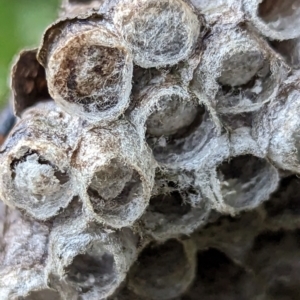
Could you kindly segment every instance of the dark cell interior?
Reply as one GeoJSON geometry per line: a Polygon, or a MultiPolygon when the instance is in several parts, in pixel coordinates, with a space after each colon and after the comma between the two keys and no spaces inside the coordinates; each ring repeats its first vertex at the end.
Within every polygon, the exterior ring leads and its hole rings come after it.
{"type": "Polygon", "coordinates": [[[233,207],[238,208],[246,207],[252,204],[260,204],[256,201],[262,201],[267,199],[260,198],[260,194],[265,195],[261,192],[268,189],[267,188],[270,183],[268,178],[270,173],[267,161],[261,158],[256,157],[252,155],[241,155],[224,162],[217,168],[218,175],[222,184],[222,191],[225,202],[233,207]]]}
{"type": "Polygon", "coordinates": [[[186,214],[191,211],[191,207],[188,203],[184,203],[182,197],[179,192],[174,192],[165,195],[161,195],[155,196],[150,199],[150,203],[149,210],[153,212],[157,212],[166,215],[167,217],[172,214],[177,216],[179,217],[186,214]]]}
{"type": "Polygon", "coordinates": [[[98,285],[101,287],[105,288],[105,285],[110,284],[114,280],[115,274],[115,264],[114,259],[112,255],[106,253],[101,256],[92,255],[88,254],[80,254],[75,257],[71,265],[66,269],[66,273],[68,277],[68,280],[77,284],[81,287],[83,293],[90,291],[93,287],[98,285]]]}
{"type": "Polygon", "coordinates": [[[271,245],[275,246],[280,244],[285,237],[286,233],[282,230],[278,231],[271,232],[273,231],[268,231],[264,232],[257,236],[254,242],[252,251],[255,252],[257,252],[263,250],[266,246],[271,245]]]}
{"type": "Polygon", "coordinates": [[[276,21],[279,17],[284,18],[292,17],[299,8],[300,10],[300,2],[297,0],[265,0],[260,3],[258,10],[258,14],[261,18],[267,22],[269,22],[276,21]]]}
{"type": "Polygon", "coordinates": [[[172,239],[161,245],[150,244],[145,250],[143,250],[138,259],[137,268],[135,275],[139,280],[145,280],[151,283],[151,281],[155,282],[158,278],[162,278],[172,276],[177,269],[184,268],[186,264],[185,254],[184,249],[182,244],[177,241],[172,239]]]}
{"type": "Polygon", "coordinates": [[[289,216],[294,217],[300,216],[300,180],[295,176],[290,176],[281,180],[280,185],[276,192],[272,194],[269,201],[265,202],[264,206],[266,210],[269,217],[276,217],[284,214],[288,214],[289,216]]]}
{"type": "Polygon", "coordinates": [[[265,0],[258,6],[258,15],[264,22],[268,23],[274,29],[280,31],[290,28],[293,30],[292,26],[299,25],[300,7],[300,2],[297,0],[265,0]]]}
{"type": "Polygon", "coordinates": [[[220,299],[229,300],[252,300],[253,295],[247,285],[247,274],[243,268],[235,263],[222,252],[211,247],[210,249],[199,252],[197,256],[198,263],[197,268],[196,278],[190,290],[183,296],[182,300],[190,300],[205,299],[216,300],[220,299]]]}
{"type": "Polygon", "coordinates": [[[262,163],[264,162],[264,160],[253,156],[251,155],[243,155],[241,156],[235,157],[231,159],[228,161],[224,162],[219,166],[219,170],[224,176],[224,180],[231,179],[238,179],[243,182],[246,182],[253,177],[256,173],[260,171],[262,163]]]}
{"type": "Polygon", "coordinates": [[[300,44],[298,40],[296,39],[289,39],[291,40],[277,41],[275,40],[270,42],[271,47],[279,54],[283,57],[287,64],[289,64],[292,68],[297,69],[299,69],[300,65],[300,44]]]}

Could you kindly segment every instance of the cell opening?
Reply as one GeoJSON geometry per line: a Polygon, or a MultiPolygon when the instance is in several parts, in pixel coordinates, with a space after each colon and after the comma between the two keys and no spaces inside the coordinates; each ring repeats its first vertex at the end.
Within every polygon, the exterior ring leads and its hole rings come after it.
{"type": "Polygon", "coordinates": [[[7,180],[7,199],[13,203],[16,207],[24,210],[36,219],[45,220],[50,218],[58,214],[67,206],[74,196],[74,189],[71,188],[72,180],[66,162],[63,163],[64,167],[57,165],[56,157],[46,157],[40,154],[38,150],[29,149],[25,148],[19,149],[18,153],[11,157],[10,170],[11,175],[7,180]],[[11,193],[12,189],[15,192],[11,193]]]}
{"type": "Polygon", "coordinates": [[[209,249],[198,253],[197,258],[198,263],[197,264],[197,276],[203,280],[209,282],[213,282],[218,280],[221,276],[215,276],[219,273],[227,274],[226,276],[230,277],[232,276],[236,276],[239,274],[234,274],[237,270],[241,271],[239,267],[234,264],[224,253],[214,248],[209,249]]]}
{"type": "Polygon", "coordinates": [[[188,292],[182,298],[182,300],[211,299],[211,300],[222,299],[255,299],[254,290],[251,284],[251,278],[243,268],[235,263],[226,255],[222,252],[214,248],[210,248],[207,250],[198,252],[197,257],[197,268],[196,279],[188,292]],[[235,281],[235,285],[231,283],[235,281]]]}
{"type": "Polygon", "coordinates": [[[229,160],[222,163],[217,169],[218,177],[221,183],[221,187],[223,198],[225,203],[234,208],[239,209],[256,206],[265,199],[271,179],[270,174],[271,170],[268,162],[264,159],[256,157],[252,155],[242,155],[240,156],[234,157],[229,160]]]}
{"type": "Polygon", "coordinates": [[[281,180],[280,185],[277,191],[271,195],[270,199],[265,202],[264,206],[266,210],[267,214],[270,218],[282,217],[285,216],[291,221],[290,217],[291,218],[297,218],[300,214],[300,180],[295,176],[291,176],[281,180]]]}
{"type": "Polygon", "coordinates": [[[289,39],[291,40],[277,41],[270,41],[270,44],[273,49],[279,54],[283,57],[287,64],[289,64],[292,68],[296,69],[300,69],[300,40],[298,39],[289,39]]]}
{"type": "Polygon", "coordinates": [[[191,211],[191,207],[190,204],[184,202],[184,201],[181,195],[178,191],[174,191],[176,192],[171,192],[170,194],[154,196],[150,199],[149,208],[148,206],[148,211],[165,215],[165,216],[170,222],[173,218],[174,221],[191,211]]]}
{"type": "Polygon", "coordinates": [[[298,0],[284,0],[286,1],[278,0],[264,0],[259,4],[258,9],[258,16],[272,29],[278,31],[284,31],[290,29],[297,28],[300,23],[300,4],[298,0]]]}
{"type": "Polygon", "coordinates": [[[181,1],[176,0],[174,1],[165,0],[160,2],[154,1],[141,1],[140,5],[127,15],[123,16],[122,26],[126,40],[130,43],[135,59],[136,64],[144,68],[164,66],[170,64],[174,64],[187,57],[192,49],[200,31],[200,25],[196,16],[189,7],[181,1]],[[198,26],[194,25],[198,23],[198,26]]]}
{"type": "Polygon", "coordinates": [[[120,214],[120,210],[126,210],[127,206],[143,197],[143,188],[140,176],[137,171],[125,165],[117,159],[112,159],[108,165],[106,165],[96,172],[93,177],[90,185],[88,189],[88,194],[95,213],[103,215],[103,216],[116,215],[120,214]]]}
{"type": "Polygon", "coordinates": [[[81,293],[87,293],[96,288],[99,289],[99,288],[104,291],[109,289],[116,282],[117,278],[117,273],[114,258],[112,254],[103,251],[100,243],[94,243],[88,250],[85,254],[80,254],[74,257],[73,262],[65,269],[66,275],[67,280],[75,285],[81,289],[81,293]]]}
{"type": "Polygon", "coordinates": [[[25,194],[33,196],[37,199],[57,193],[62,187],[61,186],[68,182],[70,179],[68,174],[64,172],[59,171],[53,164],[37,154],[38,153],[31,152],[24,156],[20,159],[16,160],[12,163],[13,177],[16,188],[23,191],[25,194]]]}
{"type": "MultiPolygon", "coordinates": [[[[258,67],[254,69],[250,68],[251,70],[247,70],[248,66],[244,64],[245,65],[239,70],[235,71],[244,73],[239,75],[236,77],[231,77],[232,81],[224,81],[225,85],[219,80],[217,81],[221,84],[217,97],[218,98],[217,109],[230,114],[234,108],[240,112],[251,111],[255,108],[262,105],[263,102],[271,96],[274,90],[275,81],[272,77],[269,63],[265,61],[258,67]],[[238,80],[234,79],[238,77],[238,80]],[[229,83],[233,85],[228,85],[229,83]]],[[[228,72],[229,79],[231,75],[230,72],[228,72]]]]}
{"type": "Polygon", "coordinates": [[[151,295],[156,299],[170,299],[179,295],[187,288],[192,279],[193,270],[183,244],[173,238],[162,244],[158,244],[152,243],[142,251],[137,261],[129,273],[129,286],[136,294],[145,297],[151,295]]]}
{"type": "Polygon", "coordinates": [[[255,252],[263,251],[263,249],[269,245],[273,245],[275,247],[281,243],[284,239],[286,237],[286,233],[282,230],[278,231],[267,231],[260,234],[255,238],[255,240],[253,244],[252,251],[255,252]]]}
{"type": "Polygon", "coordinates": [[[243,51],[234,53],[222,62],[222,65],[220,77],[219,76],[218,81],[221,85],[234,87],[241,86],[245,85],[251,81],[253,81],[253,79],[261,68],[263,67],[265,61],[263,56],[261,52],[257,50],[249,50],[247,51],[243,51]]]}
{"type": "Polygon", "coordinates": [[[153,154],[157,161],[161,162],[165,162],[170,159],[175,159],[175,156],[186,155],[197,147],[201,146],[202,142],[207,138],[207,133],[202,126],[205,116],[207,116],[204,106],[197,105],[192,101],[183,101],[176,95],[166,95],[160,99],[161,107],[150,115],[146,123],[147,130],[146,133],[146,139],[148,144],[152,150],[153,154]]]}
{"type": "Polygon", "coordinates": [[[198,228],[205,223],[211,207],[202,197],[200,191],[191,187],[184,189],[177,189],[172,188],[168,191],[165,190],[162,194],[153,195],[150,199],[149,204],[141,220],[145,229],[150,235],[159,240],[164,240],[173,237],[185,234],[190,234],[197,228],[198,228]]]}
{"type": "Polygon", "coordinates": [[[118,104],[119,98],[115,96],[117,88],[121,88],[124,79],[122,73],[125,66],[126,53],[123,49],[102,46],[98,45],[82,45],[80,42],[77,46],[75,42],[72,48],[70,45],[64,54],[64,59],[61,64],[58,72],[55,77],[54,85],[61,95],[64,95],[65,101],[74,102],[82,105],[87,112],[100,111],[105,111],[110,109],[118,104]]]}
{"type": "Polygon", "coordinates": [[[296,295],[299,296],[299,281],[298,276],[300,267],[299,260],[299,232],[296,231],[282,230],[276,231],[266,231],[259,234],[256,238],[253,245],[252,250],[249,255],[247,264],[250,265],[255,272],[265,283],[265,294],[273,299],[297,299],[296,295]],[[281,298],[284,292],[285,297],[281,298]]]}

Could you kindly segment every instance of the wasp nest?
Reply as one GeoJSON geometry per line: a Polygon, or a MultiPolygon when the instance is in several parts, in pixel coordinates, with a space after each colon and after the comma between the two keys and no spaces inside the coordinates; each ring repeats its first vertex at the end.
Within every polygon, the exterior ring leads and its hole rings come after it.
{"type": "Polygon", "coordinates": [[[253,299],[299,299],[299,286],[300,180],[300,132],[299,39],[297,28],[300,18],[300,7],[297,1],[239,0],[138,0],[71,0],[64,0],[57,21],[46,30],[39,49],[21,51],[12,70],[12,101],[9,118],[4,114],[0,121],[1,139],[11,126],[11,111],[13,107],[18,120],[0,149],[0,250],[0,299],[140,300],[253,299]]]}

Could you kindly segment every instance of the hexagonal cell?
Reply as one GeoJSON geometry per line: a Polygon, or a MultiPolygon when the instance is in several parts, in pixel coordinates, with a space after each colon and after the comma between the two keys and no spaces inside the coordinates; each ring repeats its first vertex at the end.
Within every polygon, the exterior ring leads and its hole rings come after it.
{"type": "Polygon", "coordinates": [[[165,239],[183,234],[190,234],[197,228],[206,223],[210,210],[210,204],[205,201],[199,192],[191,188],[184,190],[178,190],[165,194],[154,195],[150,200],[149,205],[145,213],[141,219],[144,227],[148,233],[157,239],[165,239]],[[198,204],[193,208],[190,197],[198,198],[198,204]]]}
{"type": "Polygon", "coordinates": [[[130,271],[128,281],[128,286],[133,292],[141,297],[149,297],[150,294],[152,299],[164,300],[171,299],[181,295],[188,287],[191,283],[194,277],[195,267],[194,255],[192,247],[189,243],[182,243],[176,239],[171,239],[162,244],[150,244],[141,252],[137,261],[130,271]]]}
{"type": "Polygon", "coordinates": [[[197,267],[196,278],[193,284],[187,293],[181,298],[184,300],[208,299],[213,300],[222,299],[227,300],[254,299],[259,293],[259,288],[253,275],[247,272],[244,268],[233,261],[218,249],[210,248],[207,250],[198,252],[197,259],[197,267]]]}
{"type": "Polygon", "coordinates": [[[297,39],[293,39],[281,41],[271,41],[270,44],[275,51],[283,57],[287,64],[293,68],[294,69],[299,69],[300,67],[300,41],[298,37],[297,39]]]}
{"type": "Polygon", "coordinates": [[[268,0],[254,0],[256,1],[243,0],[244,4],[244,8],[254,25],[260,30],[262,34],[272,39],[282,40],[294,38],[300,35],[296,28],[300,25],[299,16],[300,18],[300,3],[296,0],[289,0],[285,1],[275,0],[276,1],[268,0]]]}
{"type": "Polygon", "coordinates": [[[65,279],[66,280],[75,285],[79,289],[81,293],[85,294],[90,292],[95,288],[99,289],[99,295],[103,293],[104,294],[106,293],[106,289],[110,289],[112,284],[114,285],[117,277],[115,264],[113,255],[104,251],[101,248],[101,243],[93,243],[86,251],[84,254],[79,254],[73,258],[73,262],[64,269],[67,275],[65,279]]]}
{"type": "Polygon", "coordinates": [[[201,62],[196,70],[194,88],[200,92],[200,98],[206,99],[216,111],[222,114],[235,114],[257,110],[267,102],[273,100],[278,91],[278,80],[282,80],[284,72],[279,73],[279,70],[284,70],[284,66],[274,57],[267,44],[249,30],[241,27],[234,28],[228,28],[219,26],[212,30],[211,34],[205,41],[206,45],[201,62]]]}
{"type": "Polygon", "coordinates": [[[154,181],[154,172],[156,165],[148,148],[145,146],[144,141],[138,134],[135,128],[128,122],[124,120],[111,126],[109,131],[105,128],[95,128],[86,132],[79,145],[74,161],[74,168],[78,178],[77,182],[79,187],[81,197],[85,205],[86,214],[100,222],[118,228],[126,226],[131,226],[143,213],[148,203],[153,185],[154,181]]]}
{"type": "Polygon", "coordinates": [[[99,20],[77,20],[61,21],[48,28],[44,36],[43,44],[39,50],[38,57],[39,60],[46,70],[46,76],[50,94],[57,103],[65,110],[69,113],[83,118],[93,123],[99,123],[116,119],[122,114],[129,104],[129,97],[131,89],[132,65],[132,59],[131,54],[124,43],[111,26],[105,22],[99,17],[99,20]]]}
{"type": "MultiPolygon", "coordinates": [[[[202,144],[201,139],[205,140],[206,136],[205,125],[205,115],[208,116],[203,106],[196,106],[191,103],[189,104],[182,104],[172,111],[172,106],[168,105],[165,111],[161,111],[157,113],[152,114],[147,121],[146,128],[147,142],[152,150],[155,158],[162,163],[172,164],[173,161],[179,161],[187,159],[186,156],[191,156],[196,147],[202,144]],[[157,119],[160,121],[160,127],[156,126],[154,131],[152,122],[157,119]],[[177,122],[179,118],[181,122],[177,122]]],[[[162,97],[161,102],[168,103],[162,97]]]]}
{"type": "Polygon", "coordinates": [[[103,218],[104,221],[114,218],[118,218],[125,221],[127,217],[126,211],[136,205],[134,203],[143,202],[144,193],[141,179],[137,171],[125,165],[116,159],[111,160],[109,165],[104,166],[95,172],[87,191],[91,204],[95,213],[103,218]]]}
{"type": "Polygon", "coordinates": [[[135,63],[143,68],[160,67],[168,65],[173,65],[187,58],[191,53],[195,46],[200,32],[201,24],[197,16],[186,2],[181,0],[164,0],[159,2],[151,0],[132,1],[124,0],[117,3],[114,21],[122,33],[130,49],[132,50],[135,63]]]}
{"type": "Polygon", "coordinates": [[[7,204],[24,210],[32,216],[38,219],[43,220],[48,219],[58,214],[63,207],[65,209],[76,193],[70,169],[70,159],[69,155],[72,151],[77,138],[78,129],[78,125],[76,120],[56,109],[56,107],[49,104],[49,106],[34,108],[24,115],[23,120],[18,123],[12,131],[6,142],[1,160],[1,197],[7,204]]]}
{"type": "Polygon", "coordinates": [[[278,182],[278,175],[274,167],[265,159],[248,154],[249,155],[243,155],[231,158],[218,166],[217,171],[221,186],[221,190],[224,203],[237,211],[245,209],[250,209],[256,207],[264,201],[268,199],[271,193],[276,189],[278,182]]]}
{"type": "Polygon", "coordinates": [[[257,236],[252,250],[249,254],[247,263],[249,267],[253,269],[258,279],[263,283],[265,299],[290,299],[294,300],[298,299],[299,293],[299,270],[300,266],[299,261],[299,230],[293,231],[288,231],[280,230],[278,231],[266,231],[257,236]]]}
{"type": "Polygon", "coordinates": [[[109,232],[104,228],[92,222],[87,222],[80,213],[76,218],[72,213],[71,216],[59,219],[51,232],[49,245],[50,249],[47,264],[47,283],[53,288],[58,290],[64,298],[79,297],[82,299],[101,299],[111,295],[125,278],[127,272],[137,256],[138,236],[134,234],[130,229],[122,229],[117,232],[111,231],[109,232]],[[64,280],[60,280],[63,276],[64,280]]]}
{"type": "Polygon", "coordinates": [[[216,133],[215,126],[204,106],[199,104],[197,99],[185,88],[171,78],[164,79],[163,76],[156,76],[155,83],[151,83],[139,91],[135,97],[136,106],[130,113],[130,118],[137,127],[141,135],[146,135],[146,140],[153,152],[154,157],[159,163],[167,165],[171,167],[179,166],[183,167],[205,146],[216,133]]]}

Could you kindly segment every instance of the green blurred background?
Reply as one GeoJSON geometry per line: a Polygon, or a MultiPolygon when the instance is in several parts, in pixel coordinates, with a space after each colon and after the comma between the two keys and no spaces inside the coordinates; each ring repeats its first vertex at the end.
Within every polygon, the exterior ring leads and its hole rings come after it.
{"type": "Polygon", "coordinates": [[[9,79],[8,79],[13,58],[22,48],[31,48],[39,45],[42,34],[44,30],[50,23],[56,19],[60,0],[0,0],[0,106],[4,105],[7,99],[9,92],[8,85],[9,79]]]}

